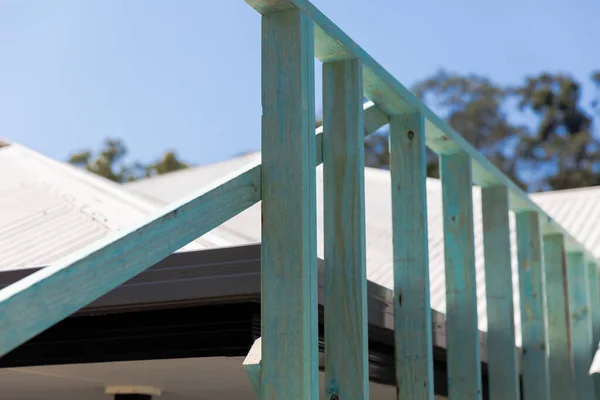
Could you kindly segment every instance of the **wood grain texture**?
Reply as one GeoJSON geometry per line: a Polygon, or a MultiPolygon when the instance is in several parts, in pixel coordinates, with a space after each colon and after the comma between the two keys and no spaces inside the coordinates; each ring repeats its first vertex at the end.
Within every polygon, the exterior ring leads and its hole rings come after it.
{"type": "Polygon", "coordinates": [[[481,399],[481,375],[479,334],[478,325],[474,244],[471,160],[469,154],[462,151],[455,154],[440,156],[440,162],[442,190],[446,287],[446,314],[448,377],[449,400],[470,399],[481,399]]]}
{"type": "MultiPolygon", "coordinates": [[[[600,300],[598,284],[598,273],[597,264],[594,262],[587,262],[588,274],[588,288],[591,314],[592,334],[591,354],[593,355],[598,348],[600,341],[600,300]]],[[[595,399],[600,399],[600,375],[595,374],[591,377],[594,383],[595,399]]]]}
{"type": "Polygon", "coordinates": [[[260,200],[260,167],[254,165],[226,177],[210,187],[194,193],[182,200],[167,207],[129,230],[114,234],[52,264],[5,288],[0,291],[0,357],[138,274],[167,256],[243,211],[260,200]]]}
{"type": "MultiPolygon", "coordinates": [[[[248,376],[254,391],[257,397],[261,399],[261,360],[262,354],[261,337],[254,343],[243,364],[245,370],[248,376]]],[[[364,131],[366,135],[370,134],[377,130],[388,122],[389,118],[371,102],[365,102],[362,107],[363,109],[364,131]]],[[[320,165],[323,161],[322,157],[323,139],[323,127],[321,126],[315,130],[316,150],[316,166],[320,165]]],[[[258,173],[260,171],[254,171],[258,173]]]]}
{"type": "Polygon", "coordinates": [[[376,61],[363,49],[308,0],[246,0],[247,3],[260,13],[266,13],[293,5],[306,12],[314,20],[315,54],[321,62],[358,58],[363,62],[363,80],[365,97],[373,101],[386,115],[397,115],[419,113],[425,117],[426,145],[438,154],[452,154],[460,150],[467,152],[471,157],[473,182],[481,187],[494,186],[504,186],[508,188],[510,205],[513,212],[534,211],[545,216],[542,221],[543,233],[560,233],[564,235],[568,250],[585,251],[587,256],[594,259],[593,255],[565,229],[550,217],[519,187],[472,146],[442,118],[438,116],[376,61]]]}
{"type": "Polygon", "coordinates": [[[538,213],[532,212],[523,212],[516,215],[517,240],[517,247],[519,271],[520,307],[521,316],[523,395],[524,400],[547,399],[549,390],[547,357],[546,314],[544,302],[544,265],[541,233],[538,213]]]}
{"type": "Polygon", "coordinates": [[[544,253],[544,264],[546,287],[545,294],[547,314],[548,336],[548,356],[550,400],[574,399],[574,387],[571,352],[569,338],[569,327],[567,293],[566,259],[563,236],[559,234],[544,235],[543,241],[544,253]]]}
{"type": "Polygon", "coordinates": [[[488,328],[487,336],[488,375],[490,395],[490,400],[499,400],[520,399],[519,374],[517,352],[515,341],[514,309],[511,260],[508,191],[505,187],[488,187],[482,189],[482,208],[486,295],[488,328]]]}
{"type": "MultiPolygon", "coordinates": [[[[364,136],[363,138],[373,133],[389,122],[389,118],[377,107],[372,102],[368,101],[363,104],[364,136]]],[[[321,126],[316,129],[316,166],[320,165],[323,161],[323,126],[321,126]]]]}
{"type": "Polygon", "coordinates": [[[434,399],[433,374],[433,356],[429,276],[426,175],[426,159],[424,129],[424,119],[419,113],[391,117],[390,128],[390,162],[392,193],[393,249],[394,271],[394,296],[395,354],[398,399],[434,399]]]}
{"type": "Polygon", "coordinates": [[[577,400],[582,399],[594,399],[594,390],[593,379],[588,374],[594,352],[592,344],[592,331],[587,277],[588,273],[585,258],[583,253],[567,253],[567,262],[571,341],[573,357],[575,384],[575,397],[577,400]]]}
{"type": "Polygon", "coordinates": [[[323,64],[323,120],[324,132],[323,141],[324,239],[324,260],[325,266],[324,301],[325,384],[327,400],[334,395],[342,399],[369,400],[368,359],[367,298],[364,179],[364,136],[362,81],[362,67],[360,61],[354,59],[323,64]]]}
{"type": "Polygon", "coordinates": [[[312,400],[318,398],[317,276],[316,233],[316,157],[315,153],[314,54],[312,21],[300,10],[294,8],[262,16],[262,248],[261,253],[262,295],[262,399],[312,400]]]}

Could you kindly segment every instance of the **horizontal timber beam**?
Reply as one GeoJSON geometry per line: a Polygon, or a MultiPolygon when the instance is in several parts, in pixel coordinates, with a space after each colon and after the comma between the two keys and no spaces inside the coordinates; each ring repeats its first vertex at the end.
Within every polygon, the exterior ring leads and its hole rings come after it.
{"type": "Polygon", "coordinates": [[[52,265],[28,276],[0,291],[0,333],[0,357],[130,279],[159,261],[253,205],[260,200],[260,166],[250,165],[244,169],[226,177],[207,188],[196,192],[178,202],[164,208],[154,216],[126,231],[112,235],[58,261],[52,265]]]}
{"type": "MultiPolygon", "coordinates": [[[[207,188],[200,189],[179,202],[167,207],[154,216],[131,229],[92,244],[73,255],[67,257],[5,288],[0,291],[0,313],[4,316],[0,321],[0,331],[12,333],[0,336],[0,357],[103,295],[202,235],[261,200],[260,163],[253,163],[223,178],[207,188]],[[206,212],[216,201],[223,213],[206,212]],[[99,285],[94,285],[94,277],[101,277],[99,285]],[[190,224],[187,218],[191,218],[196,223],[190,224]]],[[[365,132],[372,133],[388,122],[388,117],[370,101],[364,104],[365,132]]],[[[322,164],[322,126],[316,130],[317,165],[322,164]]]]}
{"type": "Polygon", "coordinates": [[[245,0],[249,5],[262,14],[295,6],[304,11],[314,21],[315,57],[323,62],[355,58],[359,58],[363,64],[363,80],[365,97],[372,101],[387,115],[401,115],[419,113],[425,117],[426,146],[440,155],[452,154],[460,150],[467,152],[472,160],[473,183],[481,187],[496,186],[504,186],[508,189],[510,207],[513,212],[533,211],[540,214],[542,234],[560,233],[564,236],[566,251],[584,251],[589,259],[596,260],[594,256],[566,230],[552,219],[535,203],[530,199],[527,194],[505,175],[428,107],[378,63],[364,50],[308,0],[245,0]]]}

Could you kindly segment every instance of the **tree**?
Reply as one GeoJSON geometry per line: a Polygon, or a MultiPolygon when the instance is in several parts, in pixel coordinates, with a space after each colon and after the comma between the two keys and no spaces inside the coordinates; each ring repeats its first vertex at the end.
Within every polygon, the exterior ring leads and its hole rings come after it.
{"type": "Polygon", "coordinates": [[[127,149],[120,139],[107,138],[105,141],[101,150],[95,158],[90,150],[84,150],[71,155],[69,158],[70,163],[86,169],[91,172],[116,182],[122,182],[132,178],[130,168],[123,164],[123,158],[127,153],[127,149]]]}
{"type": "Polygon", "coordinates": [[[600,140],[592,133],[593,117],[582,106],[580,84],[568,75],[543,73],[535,77],[527,77],[524,84],[511,90],[519,101],[519,109],[528,111],[537,117],[538,121],[537,127],[523,140],[522,161],[526,167],[540,172],[539,180],[532,185],[533,190],[546,190],[567,189],[600,184],[600,140]]]}
{"type": "Polygon", "coordinates": [[[188,164],[179,160],[174,151],[167,151],[160,159],[153,163],[146,165],[138,161],[131,163],[126,163],[125,158],[128,153],[128,149],[120,139],[109,138],[104,141],[102,149],[95,156],[91,150],[85,150],[71,154],[68,159],[69,163],[85,169],[91,172],[118,183],[140,179],[140,178],[163,174],[188,168],[188,164]]]}
{"type": "MultiPolygon", "coordinates": [[[[452,128],[458,132],[472,145],[479,150],[493,163],[506,173],[518,184],[522,184],[516,173],[517,167],[515,153],[516,146],[525,129],[508,120],[504,107],[508,93],[497,85],[482,76],[452,74],[442,70],[432,76],[417,83],[413,88],[414,94],[443,116],[452,128]]],[[[389,167],[388,129],[367,138],[365,145],[365,158],[367,166],[385,168],[389,167]]],[[[431,177],[439,177],[439,163],[437,154],[427,150],[427,175],[431,177]]]]}
{"type": "MultiPolygon", "coordinates": [[[[504,89],[488,79],[481,76],[471,74],[462,76],[441,70],[432,77],[417,83],[413,89],[415,95],[434,109],[438,109],[449,125],[507,175],[519,185],[524,186],[517,174],[517,147],[520,138],[524,135],[526,128],[510,121],[505,110],[507,99],[509,93],[504,89]]],[[[439,177],[439,165],[438,156],[428,151],[428,176],[439,177]]]]}
{"type": "Polygon", "coordinates": [[[146,175],[148,176],[159,175],[171,172],[177,171],[188,168],[189,165],[179,160],[176,155],[174,151],[167,151],[160,160],[148,166],[146,175]]]}
{"type": "MultiPolygon", "coordinates": [[[[567,75],[543,73],[532,77],[527,77],[523,83],[514,87],[503,87],[481,76],[452,74],[442,70],[432,76],[417,83],[413,88],[414,93],[447,121],[449,125],[518,185],[528,190],[555,190],[600,184],[600,142],[593,132],[594,115],[590,115],[582,105],[580,84],[567,75]],[[516,117],[535,116],[533,126],[516,123],[516,117]]],[[[365,159],[368,166],[389,168],[388,139],[389,132],[385,130],[368,138],[365,143],[365,159]]],[[[597,93],[591,106],[596,118],[600,120],[600,71],[591,75],[597,93]]],[[[427,156],[428,177],[439,177],[438,156],[429,150],[427,156]]]]}

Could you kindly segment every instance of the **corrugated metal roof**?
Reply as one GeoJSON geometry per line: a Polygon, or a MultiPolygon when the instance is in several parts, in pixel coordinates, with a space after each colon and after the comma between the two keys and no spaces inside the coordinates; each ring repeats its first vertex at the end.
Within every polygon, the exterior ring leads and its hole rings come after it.
{"type": "MultiPolygon", "coordinates": [[[[389,171],[370,168],[365,168],[366,239],[367,251],[367,279],[393,290],[393,272],[391,206],[391,187],[389,171]]],[[[226,162],[205,166],[126,184],[128,190],[166,204],[176,200],[201,186],[209,183],[260,157],[260,152],[226,162]]],[[[431,303],[432,308],[442,313],[446,312],[444,250],[441,187],[440,181],[436,179],[427,179],[431,303]]],[[[261,241],[260,205],[257,204],[213,231],[215,234],[231,240],[242,240],[233,244],[246,244],[261,241]]],[[[481,205],[479,188],[474,188],[474,210],[479,328],[485,332],[487,328],[481,205]]],[[[513,267],[513,286],[516,327],[520,326],[518,279],[514,214],[510,214],[513,267]]],[[[317,170],[317,190],[318,256],[323,257],[322,182],[322,165],[317,170]]],[[[520,344],[520,329],[517,329],[517,343],[520,344]]]]}
{"type": "Polygon", "coordinates": [[[600,186],[591,187],[576,189],[556,191],[532,194],[530,197],[549,215],[566,229],[581,243],[592,252],[595,257],[600,258],[600,186]]]}
{"type": "MultiPolygon", "coordinates": [[[[0,149],[0,270],[16,269],[47,265],[109,234],[128,228],[159,209],[163,204],[129,193],[123,186],[70,165],[44,156],[26,147],[4,141],[0,149]]],[[[183,249],[190,250],[232,245],[227,240],[209,233],[183,249]]]]}
{"type": "MultiPolygon", "coordinates": [[[[126,184],[119,185],[67,164],[49,158],[17,144],[0,145],[0,169],[2,176],[0,191],[0,270],[46,265],[107,235],[130,226],[164,206],[260,158],[260,153],[252,153],[219,163],[190,169],[126,184]]],[[[391,203],[389,171],[366,168],[365,173],[366,182],[367,274],[370,280],[390,289],[393,289],[391,203]]],[[[531,195],[534,200],[579,240],[600,256],[600,231],[594,221],[600,217],[600,188],[531,195]]],[[[427,179],[431,298],[432,308],[445,314],[445,279],[441,187],[439,180],[427,179]]],[[[241,245],[260,242],[260,205],[257,204],[184,248],[186,250],[241,245]]],[[[480,189],[474,188],[474,212],[479,315],[479,328],[487,331],[480,189]]],[[[317,169],[318,185],[318,255],[323,258],[322,199],[322,166],[317,169]]],[[[513,290],[516,306],[519,297],[514,216],[511,212],[511,240],[513,263],[513,290]]],[[[515,325],[520,326],[519,308],[515,307],[515,325]]]]}

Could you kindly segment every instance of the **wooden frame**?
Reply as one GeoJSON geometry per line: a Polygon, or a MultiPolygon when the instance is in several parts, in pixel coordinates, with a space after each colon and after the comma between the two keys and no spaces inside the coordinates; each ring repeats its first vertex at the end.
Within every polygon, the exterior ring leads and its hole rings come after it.
{"type": "MultiPolygon", "coordinates": [[[[426,145],[441,157],[446,270],[448,372],[450,397],[477,399],[483,395],[476,294],[472,184],[483,187],[486,201],[498,209],[499,216],[486,209],[486,269],[508,289],[507,210],[516,212],[523,347],[523,395],[524,399],[552,398],[548,364],[548,344],[573,361],[576,396],[594,397],[594,383],[586,373],[598,331],[597,274],[589,272],[588,264],[598,265],[594,256],[528,198],[526,194],[426,106],[307,0],[247,0],[262,16],[262,102],[263,108],[262,165],[253,164],[173,205],[127,231],[106,238],[31,275],[0,291],[0,357],[132,278],[196,238],[262,200],[262,336],[259,351],[244,364],[261,399],[318,399],[318,330],[316,234],[315,166],[325,160],[326,234],[326,341],[331,350],[326,367],[329,397],[366,399],[367,321],[364,224],[364,186],[362,148],[363,124],[369,133],[391,120],[395,296],[394,315],[398,397],[432,398],[432,352],[430,341],[428,270],[424,153],[426,145]],[[325,63],[325,128],[314,134],[314,57],[325,63]],[[555,299],[566,294],[560,285],[568,287],[569,326],[555,318],[566,305],[555,299]],[[567,273],[560,277],[557,260],[559,246],[567,253],[567,273]],[[546,343],[548,324],[558,328],[559,336],[546,343]],[[490,239],[501,241],[499,249],[491,250],[490,239]],[[372,102],[362,105],[363,95],[372,102]],[[497,190],[498,200],[488,197],[497,190]],[[546,292],[546,276],[551,284],[546,292]]],[[[515,351],[507,352],[506,359],[491,351],[494,396],[506,388],[509,398],[519,397],[515,382],[515,351]],[[506,376],[511,384],[501,389],[498,377],[506,376]]],[[[514,336],[508,300],[492,304],[492,323],[505,322],[493,330],[494,340],[507,349],[514,336]]]]}

